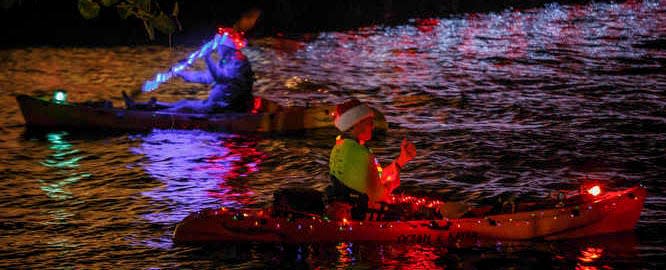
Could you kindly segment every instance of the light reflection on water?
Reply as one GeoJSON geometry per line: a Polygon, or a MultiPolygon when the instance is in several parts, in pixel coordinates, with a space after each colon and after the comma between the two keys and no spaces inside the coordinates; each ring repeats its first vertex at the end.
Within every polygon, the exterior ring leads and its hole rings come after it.
{"type": "MultiPolygon", "coordinates": [[[[42,186],[39,188],[51,199],[57,201],[71,200],[74,196],[68,187],[76,184],[79,180],[89,178],[92,174],[85,172],[76,172],[79,166],[78,162],[86,156],[79,153],[79,150],[74,148],[66,139],[68,132],[54,132],[46,134],[47,140],[51,145],[47,148],[53,152],[44,160],[39,163],[43,166],[54,170],[49,173],[49,179],[37,179],[42,186]]],[[[55,225],[68,225],[75,216],[68,207],[56,207],[44,211],[46,215],[52,217],[41,222],[46,226],[55,225]]],[[[80,246],[71,237],[63,236],[56,236],[47,241],[47,245],[56,250],[59,250],[58,255],[63,256],[68,255],[69,251],[80,246]]]]}
{"type": "MultiPolygon", "coordinates": [[[[79,180],[91,177],[92,174],[85,172],[77,172],[75,169],[79,167],[78,161],[87,156],[79,154],[79,150],[73,148],[72,144],[68,143],[66,139],[67,132],[56,132],[45,135],[50,144],[49,149],[54,152],[40,164],[46,167],[55,169],[53,173],[56,177],[56,181],[39,179],[37,180],[43,185],[40,190],[44,191],[49,198],[60,201],[69,199],[73,197],[71,191],[67,191],[67,186],[77,183],[79,180]]],[[[66,213],[65,209],[57,209],[51,213],[61,222],[71,215],[66,213]]]]}
{"type": "MultiPolygon", "coordinates": [[[[424,245],[382,245],[352,243],[304,246],[294,249],[280,245],[228,245],[212,247],[173,246],[169,237],[175,223],[190,212],[215,206],[261,206],[270,201],[273,190],[285,186],[304,186],[320,189],[327,185],[327,159],[335,134],[282,137],[258,137],[211,132],[159,130],[144,134],[78,134],[53,131],[37,138],[21,135],[25,128],[12,94],[50,95],[53,88],[67,88],[69,100],[110,99],[120,105],[119,90],[140,89],[142,82],[186,56],[194,48],[128,47],[104,48],[27,48],[0,52],[0,88],[8,94],[0,96],[0,189],[0,228],[8,237],[0,237],[0,268],[32,267],[131,268],[266,268],[280,266],[298,268],[322,266],[372,268],[380,266],[403,268],[418,265],[424,268],[567,268],[583,267],[664,269],[665,244],[660,229],[666,221],[663,183],[666,162],[665,65],[666,10],[664,1],[647,0],[579,5],[549,4],[542,8],[419,19],[400,26],[371,26],[352,31],[321,33],[313,39],[297,41],[292,51],[250,44],[247,53],[257,74],[256,93],[285,104],[318,101],[336,102],[351,95],[371,103],[385,113],[393,128],[371,145],[383,163],[395,157],[401,138],[407,136],[417,144],[418,157],[404,169],[400,191],[479,203],[495,203],[498,196],[509,193],[522,198],[541,197],[555,189],[575,189],[580,179],[604,180],[609,188],[644,183],[650,192],[634,237],[607,236],[599,240],[524,243],[454,250],[424,245]]],[[[206,97],[205,88],[173,80],[141,100],[154,96],[162,100],[206,97]]]]}
{"type": "Polygon", "coordinates": [[[188,131],[156,130],[140,138],[141,146],[131,149],[133,153],[147,157],[145,163],[141,165],[147,174],[161,181],[163,185],[153,190],[142,192],[142,194],[156,201],[177,206],[168,212],[153,213],[143,216],[148,220],[155,223],[165,223],[172,224],[178,222],[190,212],[209,207],[218,207],[222,206],[236,208],[251,204],[254,193],[244,181],[252,181],[252,174],[257,172],[260,164],[266,156],[254,148],[255,142],[247,141],[237,135],[199,131],[188,131]]]}

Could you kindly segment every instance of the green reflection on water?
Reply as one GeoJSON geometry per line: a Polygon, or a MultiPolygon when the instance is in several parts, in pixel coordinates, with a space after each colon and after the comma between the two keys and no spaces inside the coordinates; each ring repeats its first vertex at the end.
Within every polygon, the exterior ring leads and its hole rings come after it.
{"type": "Polygon", "coordinates": [[[39,188],[44,191],[48,197],[57,200],[65,200],[73,197],[72,193],[64,189],[67,186],[73,184],[84,178],[88,178],[92,176],[92,174],[85,172],[72,172],[67,169],[73,169],[79,166],[78,162],[87,156],[82,155],[78,156],[72,156],[80,152],[78,149],[73,149],[73,145],[66,141],[64,137],[69,133],[65,132],[54,132],[46,135],[47,140],[52,144],[48,147],[55,152],[48,156],[45,160],[40,162],[43,166],[59,169],[55,173],[63,175],[62,179],[52,183],[50,183],[45,180],[39,179],[39,182],[44,185],[39,188]]]}
{"type": "MultiPolygon", "coordinates": [[[[49,175],[48,179],[37,179],[41,185],[40,189],[50,198],[57,201],[65,201],[74,197],[73,193],[67,190],[67,186],[73,185],[82,179],[91,177],[92,173],[75,171],[79,166],[78,162],[87,156],[81,155],[79,149],[74,149],[72,144],[68,142],[65,138],[68,134],[67,132],[56,132],[45,135],[50,144],[48,149],[54,151],[39,163],[46,167],[56,169],[49,175]]],[[[75,214],[70,211],[67,206],[63,207],[57,206],[61,204],[53,204],[44,211],[50,218],[42,223],[46,225],[58,225],[69,224],[69,220],[73,219],[75,214]]],[[[73,249],[78,248],[77,244],[73,244],[69,237],[64,233],[58,238],[51,239],[48,243],[53,251],[56,251],[59,256],[65,256],[73,249]]]]}
{"type": "Polygon", "coordinates": [[[51,144],[48,148],[56,152],[50,155],[50,157],[40,163],[46,167],[57,168],[74,168],[78,167],[78,161],[85,157],[83,156],[76,156],[68,159],[67,157],[74,154],[78,153],[80,151],[77,149],[71,149],[72,145],[62,138],[68,134],[65,132],[59,132],[55,133],[50,133],[46,135],[47,139],[51,144]]]}
{"type": "Polygon", "coordinates": [[[72,196],[71,192],[66,191],[62,188],[65,186],[78,182],[78,180],[92,176],[92,174],[86,173],[79,173],[81,174],[71,176],[64,179],[64,180],[49,184],[42,180],[38,180],[45,185],[40,187],[49,197],[58,200],[63,200],[71,198],[72,196]]]}

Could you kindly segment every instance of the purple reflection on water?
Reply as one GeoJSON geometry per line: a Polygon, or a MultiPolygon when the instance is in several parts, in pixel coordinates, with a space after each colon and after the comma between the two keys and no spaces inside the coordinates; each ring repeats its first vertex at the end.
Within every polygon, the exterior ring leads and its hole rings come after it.
{"type": "Polygon", "coordinates": [[[163,182],[163,185],[150,191],[143,192],[142,195],[152,198],[158,204],[166,205],[161,212],[147,214],[143,216],[146,220],[156,223],[163,223],[172,224],[179,221],[191,212],[210,207],[239,207],[253,202],[253,192],[245,183],[244,178],[258,171],[258,166],[266,156],[255,149],[256,142],[241,137],[236,135],[195,131],[156,130],[142,138],[141,146],[131,149],[134,153],[146,156],[146,160],[141,164],[145,172],[163,182]]]}

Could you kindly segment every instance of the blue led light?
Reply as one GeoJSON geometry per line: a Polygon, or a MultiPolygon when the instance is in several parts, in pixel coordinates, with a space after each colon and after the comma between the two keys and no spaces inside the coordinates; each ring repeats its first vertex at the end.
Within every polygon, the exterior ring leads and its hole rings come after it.
{"type": "Polygon", "coordinates": [[[225,33],[222,35],[217,33],[214,38],[210,41],[201,46],[198,50],[192,53],[188,56],[186,61],[173,65],[170,70],[166,72],[156,74],[154,79],[146,81],[143,86],[142,91],[147,93],[156,89],[163,83],[167,81],[173,77],[177,73],[192,65],[196,60],[206,55],[211,51],[214,50],[223,43],[224,43],[229,34],[225,33]]]}

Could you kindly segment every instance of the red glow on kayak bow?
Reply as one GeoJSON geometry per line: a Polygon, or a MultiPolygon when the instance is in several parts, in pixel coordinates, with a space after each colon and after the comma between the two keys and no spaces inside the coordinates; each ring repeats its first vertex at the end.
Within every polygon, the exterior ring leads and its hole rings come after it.
{"type": "Polygon", "coordinates": [[[601,189],[599,185],[594,185],[594,186],[588,189],[587,190],[588,193],[594,196],[598,196],[601,192],[601,189]]]}

